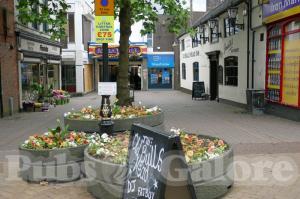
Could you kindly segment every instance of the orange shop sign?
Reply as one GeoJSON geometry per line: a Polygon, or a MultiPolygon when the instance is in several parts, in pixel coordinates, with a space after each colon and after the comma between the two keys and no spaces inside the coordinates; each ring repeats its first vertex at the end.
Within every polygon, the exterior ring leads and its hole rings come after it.
{"type": "Polygon", "coordinates": [[[114,0],[96,0],[94,1],[95,5],[95,15],[98,16],[114,16],[114,0]]]}

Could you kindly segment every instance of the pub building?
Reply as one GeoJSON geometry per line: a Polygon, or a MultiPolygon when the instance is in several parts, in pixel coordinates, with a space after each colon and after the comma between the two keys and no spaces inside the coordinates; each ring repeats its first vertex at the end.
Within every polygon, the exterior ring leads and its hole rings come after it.
{"type": "Polygon", "coordinates": [[[61,66],[61,46],[59,42],[51,40],[49,36],[44,33],[41,33],[37,31],[42,25],[39,26],[37,25],[35,30],[32,29],[19,24],[17,24],[16,29],[18,48],[18,62],[20,77],[19,83],[20,85],[20,105],[22,108],[22,102],[28,100],[29,98],[31,86],[35,83],[43,85],[45,89],[51,87],[54,89],[60,89],[61,85],[61,74],[60,70],[61,66]]]}
{"type": "Polygon", "coordinates": [[[300,77],[299,79],[300,71],[300,1],[269,0],[269,4],[263,5],[263,21],[266,25],[267,29],[267,37],[266,74],[265,89],[266,87],[267,109],[269,112],[296,120],[300,120],[300,77]]]}
{"type": "Polygon", "coordinates": [[[259,90],[265,94],[266,103],[264,107],[265,112],[290,119],[300,121],[300,93],[299,89],[300,85],[299,78],[300,68],[300,1],[294,1],[275,0],[265,1],[259,1],[227,0],[222,3],[210,11],[202,17],[193,25],[197,32],[193,37],[187,33],[183,34],[179,37],[180,45],[180,60],[181,90],[188,93],[191,93],[193,82],[198,81],[204,82],[206,93],[210,94],[210,99],[224,102],[243,107],[247,106],[249,102],[246,94],[248,90],[259,90]]]}

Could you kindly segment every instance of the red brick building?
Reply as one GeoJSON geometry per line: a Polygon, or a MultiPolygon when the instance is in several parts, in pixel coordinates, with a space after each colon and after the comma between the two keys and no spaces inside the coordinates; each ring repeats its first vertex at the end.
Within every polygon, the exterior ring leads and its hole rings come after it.
{"type": "Polygon", "coordinates": [[[17,50],[15,29],[14,2],[13,0],[0,0],[0,116],[6,116],[13,112],[17,112],[19,109],[19,75],[17,61],[17,50]]]}

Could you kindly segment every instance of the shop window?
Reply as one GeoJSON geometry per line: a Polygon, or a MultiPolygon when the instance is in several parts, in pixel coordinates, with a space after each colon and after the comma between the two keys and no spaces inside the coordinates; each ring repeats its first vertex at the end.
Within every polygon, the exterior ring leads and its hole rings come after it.
{"type": "Polygon", "coordinates": [[[193,80],[195,81],[199,81],[199,63],[198,62],[194,62],[193,65],[193,80]]]}
{"type": "Polygon", "coordinates": [[[74,25],[75,27],[74,22],[74,13],[68,13],[68,23],[69,35],[68,33],[69,37],[69,42],[75,42],[75,29],[74,25]]]}
{"type": "Polygon", "coordinates": [[[181,51],[184,51],[185,49],[185,40],[183,38],[181,41],[181,51]]]}
{"type": "Polygon", "coordinates": [[[237,34],[240,30],[237,26],[237,25],[232,24],[234,23],[230,23],[230,19],[229,18],[225,18],[224,21],[225,37],[227,37],[237,34]]]}
{"type": "Polygon", "coordinates": [[[182,63],[182,79],[184,79],[185,81],[186,77],[186,64],[184,63],[182,63]]]}
{"type": "Polygon", "coordinates": [[[238,86],[238,57],[236,56],[225,57],[225,85],[232,86],[238,86]]]}

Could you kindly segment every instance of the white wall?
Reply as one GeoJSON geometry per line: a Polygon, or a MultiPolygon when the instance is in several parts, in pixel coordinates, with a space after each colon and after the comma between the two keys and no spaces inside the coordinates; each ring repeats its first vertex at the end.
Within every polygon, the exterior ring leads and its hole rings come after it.
{"type": "MultiPolygon", "coordinates": [[[[191,40],[190,36],[186,34],[180,38],[180,46],[181,44],[181,40],[185,39],[185,45],[186,47],[184,51],[180,50],[181,85],[182,88],[192,90],[193,74],[193,62],[199,61],[200,75],[199,81],[204,81],[205,83],[206,92],[209,92],[209,61],[208,56],[204,53],[216,51],[220,51],[219,60],[219,65],[223,65],[223,78],[224,80],[223,85],[219,84],[219,98],[225,99],[244,104],[246,104],[247,74],[247,16],[243,16],[243,10],[246,6],[242,3],[239,7],[239,14],[238,22],[239,24],[244,23],[244,30],[243,30],[236,34],[225,38],[224,27],[224,18],[228,16],[226,12],[218,17],[219,21],[219,30],[222,34],[222,36],[217,43],[207,43],[194,48],[191,47],[191,40]],[[224,59],[229,56],[238,56],[238,86],[230,86],[224,85],[225,81],[224,68],[224,59]],[[199,55],[192,58],[184,58],[184,54],[195,51],[199,51],[199,55]],[[182,79],[182,63],[186,63],[186,80],[182,79]],[[232,42],[232,49],[236,49],[236,51],[226,50],[225,52],[225,46],[227,46],[232,42]]],[[[254,52],[255,60],[254,81],[255,88],[264,88],[265,76],[265,68],[266,40],[265,27],[261,25],[261,20],[259,17],[254,19],[253,24],[260,24],[260,26],[257,25],[256,29],[255,46],[255,54],[254,52]],[[259,41],[261,33],[264,33],[264,41],[259,41]]],[[[249,86],[251,86],[251,55],[250,53],[249,66],[250,66],[249,73],[249,86]]],[[[258,6],[255,14],[262,13],[258,6]]],[[[251,51],[252,43],[250,38],[250,49],[251,51]]]]}

